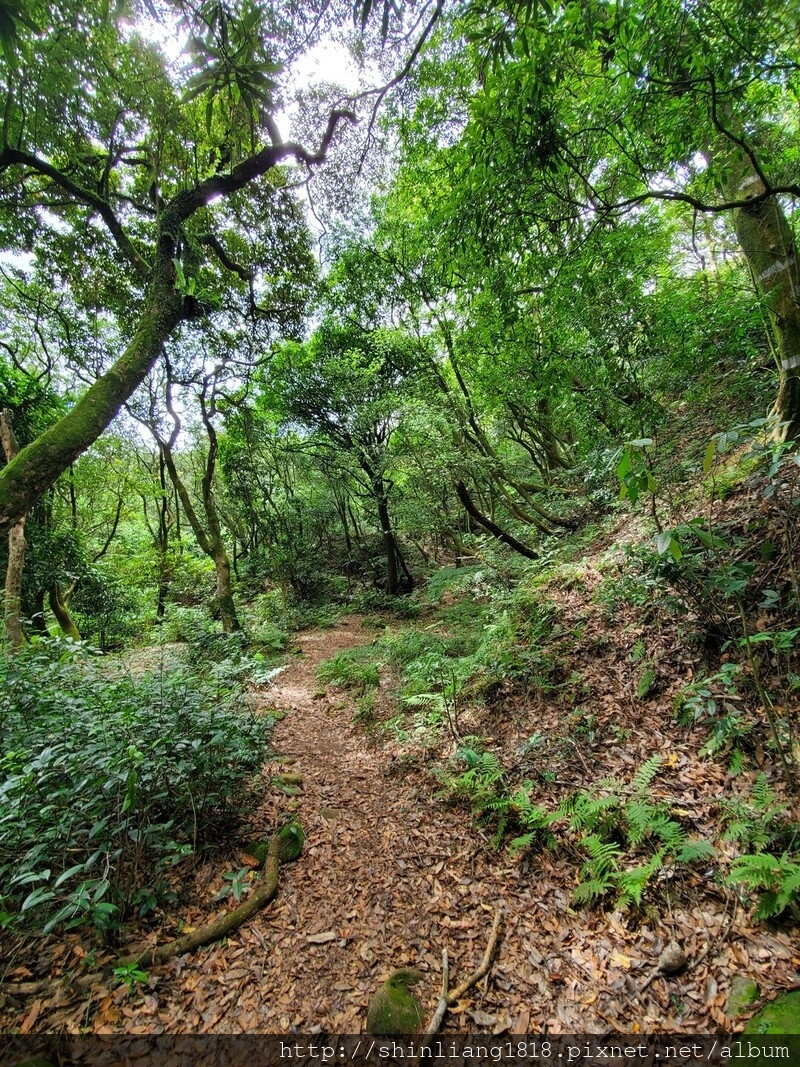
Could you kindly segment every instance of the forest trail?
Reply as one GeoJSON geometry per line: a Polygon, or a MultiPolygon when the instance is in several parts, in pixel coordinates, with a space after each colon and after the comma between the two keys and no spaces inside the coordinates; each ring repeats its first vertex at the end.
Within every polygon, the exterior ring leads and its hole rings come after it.
{"type": "MultiPolygon", "coordinates": [[[[273,745],[281,761],[269,767],[274,776],[285,770],[302,776],[302,793],[291,799],[273,787],[258,817],[257,831],[265,834],[294,807],[307,835],[300,861],[283,868],[278,898],[226,946],[217,946],[182,965],[184,989],[169,1007],[169,1029],[222,1032],[361,1032],[370,997],[392,970],[410,964],[430,974],[430,981],[416,988],[430,1014],[440,987],[441,949],[446,943],[456,981],[480,963],[496,906],[508,902],[506,872],[491,869],[481,840],[463,812],[432,807],[436,783],[405,759],[391,742],[373,740],[353,722],[353,703],[337,690],[324,695],[315,673],[319,664],[341,650],[371,641],[376,634],[361,627],[359,619],[348,618],[333,629],[302,632],[294,640],[299,651],[280,675],[257,696],[262,708],[285,713],[274,732],[273,745]]],[[[474,993],[464,1028],[475,1032],[478,1023],[514,1022],[499,1006],[509,1000],[495,988],[491,996],[474,993]]],[[[502,980],[503,948],[492,981],[502,980]]],[[[511,930],[520,918],[512,904],[511,930]]]]}
{"type": "MultiPolygon", "coordinates": [[[[514,858],[492,847],[489,833],[475,826],[467,811],[447,805],[420,749],[353,724],[354,701],[335,687],[324,692],[316,676],[317,665],[337,652],[370,641],[376,635],[351,616],[329,630],[311,630],[295,635],[296,653],[272,684],[253,693],[257,707],[284,712],[272,738],[276,753],[263,803],[250,822],[256,835],[264,837],[295,808],[305,830],[307,843],[299,860],[282,868],[279,894],[268,907],[227,941],[177,960],[158,972],[145,996],[127,996],[123,987],[105,999],[93,1016],[93,1029],[146,1033],[361,1033],[370,997],[392,970],[410,964],[427,974],[417,989],[429,1019],[439,994],[441,949],[447,947],[453,984],[470,974],[482,957],[495,908],[506,907],[504,933],[491,974],[445,1020],[444,1032],[502,1033],[711,1032],[726,1022],[721,1010],[731,975],[740,967],[786,970],[793,953],[790,938],[749,929],[731,940],[725,897],[653,920],[636,914],[572,907],[576,859],[565,849],[514,858]],[[667,940],[677,936],[696,959],[708,944],[711,949],[684,975],[639,989],[667,940]],[[302,792],[291,798],[276,785],[276,777],[287,771],[302,776],[302,792]]],[[[197,926],[226,906],[213,902],[223,876],[218,860],[197,870],[192,905],[175,913],[197,926]]]]}
{"type": "MultiPolygon", "coordinates": [[[[251,814],[249,836],[265,838],[295,809],[307,836],[299,861],[284,866],[276,899],[229,938],[152,970],[148,982],[133,986],[87,979],[73,985],[68,974],[85,955],[80,932],[65,934],[60,964],[50,961],[53,988],[7,1022],[25,1033],[34,1023],[50,1032],[152,1034],[361,1033],[371,996],[393,970],[409,964],[427,977],[416,989],[429,1019],[440,993],[442,948],[448,948],[452,987],[471,974],[482,958],[496,907],[503,905],[507,918],[492,971],[446,1018],[442,1031],[492,1034],[645,1032],[710,1033],[730,1028],[722,1010],[733,974],[757,975],[764,989],[785,986],[800,961],[797,939],[788,928],[753,926],[725,889],[694,875],[697,888],[669,907],[627,911],[575,908],[576,856],[568,847],[513,856],[493,846],[490,831],[477,826],[466,809],[447,804],[432,767],[446,765],[448,741],[434,753],[382,730],[371,733],[355,722],[353,697],[333,686],[324,691],[316,675],[319,664],[341,650],[370,642],[377,632],[350,616],[331,629],[308,630],[294,636],[295,651],[279,675],[250,694],[256,710],[283,712],[271,739],[276,758],[267,765],[262,803],[251,814]],[[643,986],[665,944],[674,938],[684,946],[691,962],[687,972],[643,986]],[[303,778],[296,796],[280,786],[281,773],[303,778]]],[[[698,763],[694,740],[676,740],[671,722],[658,723],[648,710],[629,720],[634,732],[629,748],[587,741],[586,754],[598,775],[609,756],[636,766],[647,752],[669,750],[682,765],[682,803],[702,805],[701,793],[712,793],[713,764],[698,763]]],[[[223,874],[248,866],[247,854],[235,848],[208,857],[186,880],[180,903],[171,906],[162,939],[208,922],[231,906],[216,896],[225,883],[223,874]]],[[[546,703],[486,720],[510,760],[534,722],[555,736],[562,710],[546,703]]],[[[597,696],[597,710],[620,719],[624,678],[607,671],[608,694],[597,696]]]]}

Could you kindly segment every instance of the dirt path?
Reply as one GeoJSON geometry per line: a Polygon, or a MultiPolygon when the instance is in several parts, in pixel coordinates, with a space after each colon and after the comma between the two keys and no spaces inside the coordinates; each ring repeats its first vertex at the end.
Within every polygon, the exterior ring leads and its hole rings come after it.
{"type": "MultiPolygon", "coordinates": [[[[353,702],[334,688],[323,694],[315,673],[320,662],[340,650],[370,641],[372,634],[350,618],[331,630],[311,630],[296,637],[299,652],[270,686],[255,694],[256,705],[285,712],[272,737],[275,749],[302,778],[302,793],[290,798],[272,783],[253,819],[255,832],[266,836],[294,805],[306,832],[306,845],[299,861],[283,868],[279,893],[269,907],[227,941],[175,961],[152,976],[150,987],[129,996],[124,986],[89,990],[82,1008],[72,997],[61,1014],[50,1001],[46,1026],[75,1033],[88,1023],[95,1032],[159,1033],[360,1033],[372,993],[395,968],[412,964],[428,977],[417,989],[429,1018],[439,992],[441,948],[447,947],[454,984],[470,973],[480,961],[495,908],[502,903],[507,911],[503,941],[491,974],[446,1020],[445,1031],[497,1033],[711,1032],[726,1025],[722,1007],[732,973],[763,974],[765,989],[800,959],[788,932],[741,925],[735,936],[728,930],[725,895],[705,895],[704,904],[651,919],[644,913],[573,909],[571,899],[576,877],[575,857],[565,848],[511,860],[507,851],[495,851],[464,810],[448,807],[437,795],[438,781],[412,751],[387,738],[371,739],[353,721],[353,702]],[[704,959],[700,966],[668,981],[658,978],[643,995],[638,988],[666,942],[680,937],[690,956],[704,959]],[[701,956],[710,939],[714,950],[701,956]]],[[[195,873],[193,900],[180,916],[187,925],[203,923],[228,904],[214,903],[222,874],[218,860],[195,873]]],[[[288,768],[277,762],[269,768],[273,777],[288,768]]]]}
{"type": "MultiPolygon", "coordinates": [[[[481,959],[495,908],[502,902],[510,907],[506,938],[519,947],[520,902],[509,899],[509,874],[488,851],[463,811],[445,809],[433,797],[437,785],[431,775],[412,766],[392,742],[371,740],[352,723],[353,706],[340,691],[321,696],[316,667],[336,652],[371,640],[373,635],[350,618],[333,629],[302,632],[295,640],[301,652],[258,698],[263,707],[285,712],[273,735],[274,748],[303,779],[303,792],[293,800],[274,788],[259,813],[256,829],[265,833],[295,804],[307,836],[301,860],[284,868],[276,901],[228,942],[172,964],[144,1003],[122,1007],[126,1032],[361,1032],[370,996],[393,969],[412,964],[431,977],[415,989],[430,1012],[439,994],[441,948],[447,945],[454,981],[471,972],[481,959]]],[[[478,1024],[529,1022],[530,980],[522,973],[506,978],[503,947],[487,993],[477,990],[464,1007],[477,1015],[455,1015],[473,1033],[478,1024]]],[[[531,932],[536,907],[527,899],[525,924],[531,932]]],[[[287,768],[276,763],[273,773],[287,768]]]]}
{"type": "MultiPolygon", "coordinates": [[[[301,652],[265,695],[266,704],[286,713],[273,735],[275,750],[294,761],[291,770],[303,776],[303,792],[297,799],[298,814],[307,833],[306,846],[300,862],[286,869],[284,885],[274,905],[244,937],[263,937],[268,953],[257,1001],[248,1008],[244,996],[231,1027],[246,1030],[360,1032],[370,995],[392,970],[408,963],[432,975],[420,992],[426,1003],[435,1003],[443,938],[447,939],[456,966],[472,969],[479,960],[494,908],[502,897],[502,885],[481,861],[481,845],[460,812],[443,812],[432,804],[433,779],[409,766],[390,742],[373,742],[352,722],[353,706],[338,690],[321,697],[315,668],[338,651],[373,639],[355,620],[348,620],[333,630],[301,633],[296,640],[301,652]],[[476,878],[476,866],[483,868],[483,880],[476,878]]],[[[286,807],[286,798],[278,795],[264,813],[270,822],[286,807]]]]}

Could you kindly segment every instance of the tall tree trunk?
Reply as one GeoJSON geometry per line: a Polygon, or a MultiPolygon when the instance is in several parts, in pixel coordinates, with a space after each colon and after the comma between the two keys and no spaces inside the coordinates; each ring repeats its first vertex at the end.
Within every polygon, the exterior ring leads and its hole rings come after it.
{"type": "MultiPolygon", "coordinates": [[[[768,315],[779,361],[779,390],[772,411],[783,424],[780,436],[794,440],[800,438],[800,279],[794,235],[780,204],[775,196],[767,196],[735,211],[735,228],[739,242],[768,315]]],[[[736,199],[755,198],[766,191],[763,182],[747,158],[743,158],[734,169],[731,193],[736,199]]]]}
{"type": "Polygon", "coordinates": [[[241,627],[236,611],[233,594],[231,565],[227,554],[220,541],[221,552],[213,557],[216,570],[216,598],[220,614],[221,625],[224,633],[231,633],[239,631],[241,627]]]}
{"type": "Polygon", "coordinates": [[[394,538],[391,528],[387,501],[384,496],[377,499],[377,511],[383,539],[387,570],[387,592],[392,596],[397,595],[399,588],[399,571],[394,538]]]}
{"type": "Polygon", "coordinates": [[[0,472],[0,529],[8,529],[21,518],[69,465],[97,439],[125,401],[141,383],[162,352],[164,343],[182,317],[183,297],[174,289],[175,273],[171,258],[155,268],[139,325],[127,347],[115,364],[92,385],[74,407],[39,437],[20,451],[16,458],[0,472]]]}
{"type": "Polygon", "coordinates": [[[389,512],[387,487],[381,472],[367,458],[361,457],[360,464],[370,481],[375,500],[379,523],[382,535],[387,568],[387,592],[393,596],[412,591],[414,583],[413,579],[400,550],[393,532],[389,512]]]}
{"type": "MultiPolygon", "coordinates": [[[[24,534],[25,515],[8,531],[8,554],[6,576],[4,591],[4,617],[7,639],[11,649],[19,649],[24,645],[25,639],[21,615],[22,584],[25,554],[27,546],[24,534]]],[[[11,421],[10,409],[4,409],[0,415],[0,441],[8,464],[17,455],[18,447],[11,421]]]]}
{"type": "MultiPolygon", "coordinates": [[[[216,577],[216,596],[223,632],[230,633],[241,629],[234,603],[230,561],[223,538],[221,524],[214,496],[213,484],[218,452],[217,434],[213,424],[213,388],[211,400],[206,396],[211,383],[205,382],[200,398],[201,417],[208,437],[209,445],[201,486],[202,503],[206,521],[205,527],[194,506],[188,491],[178,472],[173,453],[173,448],[180,432],[181,422],[172,402],[170,378],[168,378],[166,399],[167,407],[174,424],[174,429],[169,441],[162,440],[154,423],[150,428],[158,443],[168,474],[201,550],[214,562],[216,577]]],[[[172,373],[167,360],[167,373],[172,373]]]]}

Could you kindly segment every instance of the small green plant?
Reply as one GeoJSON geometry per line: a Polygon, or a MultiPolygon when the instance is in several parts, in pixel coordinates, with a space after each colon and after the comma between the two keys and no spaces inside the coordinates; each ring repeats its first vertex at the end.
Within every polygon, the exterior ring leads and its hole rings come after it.
{"type": "Polygon", "coordinates": [[[590,903],[602,898],[612,891],[616,893],[618,906],[639,905],[650,880],[668,862],[689,863],[714,856],[713,848],[705,841],[687,838],[679,822],[673,818],[665,804],[650,800],[650,786],[661,765],[660,757],[654,755],[642,765],[632,779],[628,796],[624,797],[621,782],[608,782],[602,791],[582,791],[567,799],[560,807],[560,814],[568,819],[570,827],[575,832],[588,831],[579,843],[589,854],[582,867],[574,898],[577,903],[590,903]],[[649,850],[654,849],[640,864],[626,867],[621,866],[625,856],[649,850]]]}
{"type": "Polygon", "coordinates": [[[505,788],[503,767],[494,753],[479,751],[473,748],[463,747],[458,749],[455,758],[460,764],[466,764],[466,769],[456,773],[440,770],[439,775],[447,795],[454,799],[466,801],[474,817],[481,822],[493,822],[495,826],[494,840],[498,845],[506,830],[512,800],[505,788]]]}
{"type": "Polygon", "coordinates": [[[249,888],[251,871],[247,866],[236,871],[228,871],[223,874],[223,879],[226,884],[215,894],[214,901],[219,901],[231,895],[235,901],[239,902],[246,891],[249,888]]]}
{"type": "Polygon", "coordinates": [[[320,664],[317,670],[317,675],[321,681],[357,691],[363,695],[369,687],[378,686],[380,679],[379,664],[375,662],[375,649],[371,646],[359,646],[341,652],[320,664]]]}
{"type": "Polygon", "coordinates": [[[757,852],[790,848],[798,829],[787,817],[786,806],[778,801],[775,793],[769,785],[766,775],[762,772],[755,779],[748,797],[723,801],[721,805],[721,816],[724,827],[723,840],[735,842],[745,849],[757,852]]]}
{"type": "Polygon", "coordinates": [[[759,893],[759,901],[754,914],[756,919],[765,919],[778,916],[789,908],[795,909],[800,903],[800,857],[785,853],[780,856],[763,853],[743,855],[734,860],[726,882],[731,885],[741,885],[759,893]]]}
{"type": "Polygon", "coordinates": [[[369,726],[374,723],[376,716],[376,687],[371,687],[356,699],[356,711],[353,717],[353,721],[362,726],[369,726]]]}
{"type": "Polygon", "coordinates": [[[105,933],[113,930],[135,907],[144,913],[166,899],[166,872],[204,843],[229,830],[249,804],[261,766],[270,723],[247,712],[236,691],[210,677],[179,666],[141,678],[109,677],[100,661],[78,646],[57,641],[33,641],[16,656],[0,660],[0,812],[0,907],[6,924],[43,931],[88,924],[105,933]]]}
{"type": "Polygon", "coordinates": [[[136,961],[117,966],[113,971],[113,975],[121,984],[124,983],[130,988],[137,984],[146,984],[149,980],[149,974],[141,969],[136,961]]]}
{"type": "Polygon", "coordinates": [[[637,699],[644,699],[652,693],[655,687],[656,677],[656,672],[655,668],[652,664],[648,664],[641,673],[637,685],[637,699]]]}
{"type": "Polygon", "coordinates": [[[745,718],[742,697],[738,690],[739,681],[742,674],[742,666],[736,662],[722,663],[719,673],[700,679],[685,688],[676,701],[676,718],[680,725],[691,726],[700,724],[711,725],[711,732],[700,749],[701,755],[712,757],[725,753],[729,759],[729,770],[732,775],[740,773],[744,766],[744,756],[743,743],[753,727],[745,718]]]}

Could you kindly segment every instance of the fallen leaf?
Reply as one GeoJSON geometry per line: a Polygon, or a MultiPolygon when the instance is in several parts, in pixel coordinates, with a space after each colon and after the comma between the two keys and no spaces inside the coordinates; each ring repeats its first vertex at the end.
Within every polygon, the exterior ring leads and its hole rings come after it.
{"type": "Polygon", "coordinates": [[[310,944],[324,944],[337,939],[338,935],[332,930],[317,934],[307,935],[307,942],[310,944]]]}
{"type": "Polygon", "coordinates": [[[19,1034],[28,1034],[34,1025],[41,1011],[43,1003],[41,999],[36,999],[20,1027],[19,1034]]]}
{"type": "Polygon", "coordinates": [[[478,1026],[494,1026],[497,1021],[497,1016],[489,1014],[479,1009],[466,1012],[478,1026]]]}

